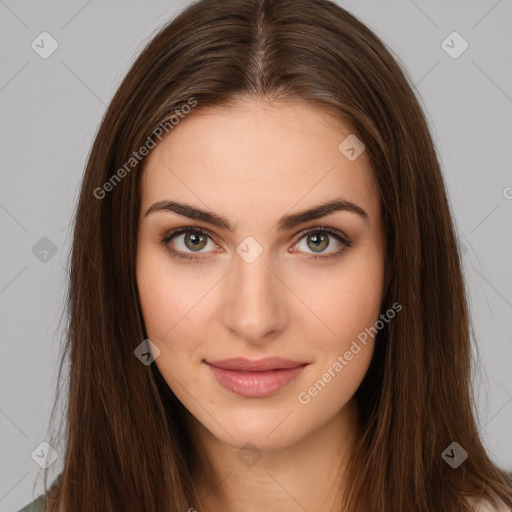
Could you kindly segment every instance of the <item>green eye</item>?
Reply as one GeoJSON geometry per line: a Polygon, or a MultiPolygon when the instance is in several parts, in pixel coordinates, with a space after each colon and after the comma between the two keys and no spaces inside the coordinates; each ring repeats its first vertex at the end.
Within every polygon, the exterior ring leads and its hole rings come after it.
{"type": "MultiPolygon", "coordinates": [[[[290,252],[295,253],[304,253],[306,258],[319,259],[326,259],[341,256],[345,249],[352,246],[352,241],[349,240],[339,232],[328,227],[313,227],[301,233],[299,238],[290,252]],[[334,239],[336,244],[340,246],[337,250],[323,254],[332,244],[331,239],[334,239]],[[297,249],[297,245],[305,238],[305,247],[301,249],[297,249]],[[314,256],[307,256],[312,253],[314,256]]],[[[198,261],[204,258],[204,256],[198,256],[203,252],[207,253],[212,251],[203,251],[210,240],[215,247],[217,247],[209,232],[203,229],[191,226],[178,228],[167,233],[161,241],[162,244],[171,255],[176,258],[183,261],[198,261]],[[183,234],[183,238],[180,242],[183,248],[177,249],[175,240],[183,234]]]]}

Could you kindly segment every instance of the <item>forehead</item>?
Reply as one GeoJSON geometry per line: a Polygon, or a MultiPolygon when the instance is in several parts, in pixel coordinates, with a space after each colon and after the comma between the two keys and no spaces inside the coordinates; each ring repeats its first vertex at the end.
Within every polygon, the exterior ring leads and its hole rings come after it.
{"type": "Polygon", "coordinates": [[[377,215],[379,200],[369,159],[364,151],[354,160],[350,160],[338,147],[353,132],[348,124],[306,103],[279,103],[272,106],[255,100],[241,102],[234,107],[212,107],[201,109],[200,104],[151,150],[144,163],[142,181],[142,206],[147,208],[154,202],[164,199],[180,199],[200,206],[202,202],[218,211],[220,207],[230,211],[248,208],[255,212],[272,209],[282,212],[295,204],[300,208],[339,196],[363,206],[372,217],[377,215]]]}

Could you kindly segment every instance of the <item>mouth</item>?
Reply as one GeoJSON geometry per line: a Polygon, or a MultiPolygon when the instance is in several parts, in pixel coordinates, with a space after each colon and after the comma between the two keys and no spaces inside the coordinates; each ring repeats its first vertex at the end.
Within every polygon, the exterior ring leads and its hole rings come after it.
{"type": "Polygon", "coordinates": [[[254,361],[243,358],[236,358],[214,361],[204,361],[220,385],[237,395],[252,398],[259,398],[272,395],[296,379],[309,363],[294,361],[287,359],[272,357],[254,361]]]}

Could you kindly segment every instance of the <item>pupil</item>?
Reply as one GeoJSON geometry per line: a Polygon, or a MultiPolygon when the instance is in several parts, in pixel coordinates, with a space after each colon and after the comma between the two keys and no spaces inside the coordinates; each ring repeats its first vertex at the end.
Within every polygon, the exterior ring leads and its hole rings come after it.
{"type": "Polygon", "coordinates": [[[310,236],[310,240],[313,241],[314,246],[312,248],[313,251],[319,252],[327,247],[328,243],[328,239],[326,235],[322,234],[323,235],[316,235],[316,234],[310,236]],[[323,243],[327,240],[327,244],[323,243]],[[321,247],[321,244],[323,244],[323,247],[321,247]]]}
{"type": "Polygon", "coordinates": [[[197,248],[197,247],[201,248],[203,247],[198,247],[202,244],[204,244],[204,240],[200,240],[204,237],[202,235],[194,233],[190,234],[187,235],[186,242],[187,246],[193,246],[188,248],[197,248]]]}

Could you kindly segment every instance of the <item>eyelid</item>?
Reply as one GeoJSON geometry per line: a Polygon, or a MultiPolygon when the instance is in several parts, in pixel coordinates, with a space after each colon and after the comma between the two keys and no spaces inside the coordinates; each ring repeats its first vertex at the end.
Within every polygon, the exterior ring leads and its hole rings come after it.
{"type": "Polygon", "coordinates": [[[343,242],[350,245],[353,241],[349,239],[349,237],[344,234],[341,230],[321,225],[323,226],[314,226],[303,230],[296,236],[298,237],[296,243],[306,235],[311,232],[316,232],[316,231],[328,233],[336,237],[339,237],[343,242]]]}
{"type": "Polygon", "coordinates": [[[196,226],[182,226],[184,227],[175,228],[170,230],[166,230],[163,235],[162,243],[165,245],[172,238],[181,234],[190,232],[194,232],[198,234],[205,235],[212,239],[215,244],[219,246],[222,245],[218,243],[216,235],[215,235],[207,229],[196,226]]]}
{"type": "MultiPolygon", "coordinates": [[[[340,230],[329,226],[321,225],[312,226],[301,231],[296,235],[296,239],[292,246],[294,246],[310,232],[324,232],[336,238],[343,246],[341,250],[325,254],[321,253],[315,257],[313,252],[308,256],[303,257],[307,259],[327,259],[338,255],[346,249],[352,246],[353,241],[340,230]]],[[[215,235],[205,228],[189,225],[165,231],[161,238],[161,242],[165,249],[174,256],[181,254],[181,251],[177,251],[168,247],[168,243],[172,240],[171,239],[184,233],[193,232],[209,237],[217,246],[220,246],[215,235]]],[[[187,256],[177,256],[183,259],[195,259],[208,258],[207,253],[183,253],[187,256]]]]}

